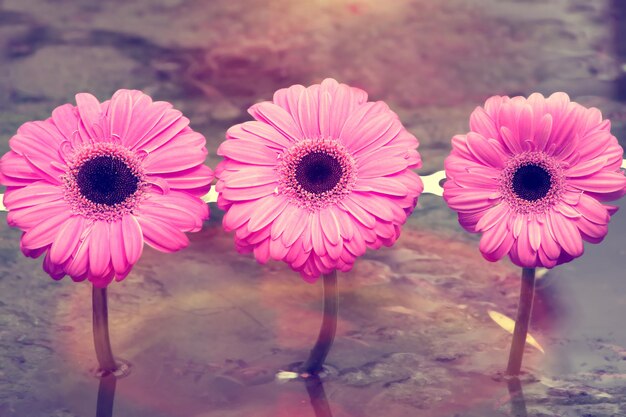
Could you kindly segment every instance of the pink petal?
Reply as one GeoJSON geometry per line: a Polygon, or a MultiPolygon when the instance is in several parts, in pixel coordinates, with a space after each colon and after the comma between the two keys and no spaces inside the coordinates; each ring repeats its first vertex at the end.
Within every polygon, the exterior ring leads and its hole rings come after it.
{"type": "Polygon", "coordinates": [[[580,195],[580,199],[578,203],[574,208],[584,217],[589,220],[597,224],[605,224],[610,221],[610,217],[607,208],[599,202],[593,198],[583,193],[580,195]]]}
{"type": "Polygon", "coordinates": [[[332,97],[331,105],[328,116],[329,132],[330,137],[339,138],[345,124],[357,107],[363,104],[367,101],[367,94],[361,90],[342,84],[338,85],[334,91],[334,95],[331,91],[334,87],[334,83],[323,81],[320,91],[329,91],[332,97]]]}
{"type": "Polygon", "coordinates": [[[204,163],[207,153],[206,149],[199,150],[190,148],[184,144],[182,145],[167,147],[166,152],[154,152],[149,154],[145,159],[143,164],[148,174],[170,173],[182,171],[188,169],[193,168],[204,163]]]}
{"type": "Polygon", "coordinates": [[[290,248],[283,246],[281,239],[269,239],[269,250],[271,258],[277,260],[283,260],[288,253],[290,248]]]}
{"type": "Polygon", "coordinates": [[[126,261],[133,266],[139,259],[143,250],[143,239],[142,230],[138,221],[134,215],[124,215],[121,220],[121,232],[123,237],[125,256],[126,261]]]}
{"type": "Polygon", "coordinates": [[[349,150],[354,151],[360,149],[364,144],[360,139],[360,135],[365,134],[370,130],[374,129],[378,137],[388,129],[395,117],[386,104],[382,102],[368,102],[363,105],[358,107],[350,114],[343,127],[339,135],[340,140],[349,150]]]}
{"type": "Polygon", "coordinates": [[[102,277],[109,266],[111,260],[110,247],[110,240],[109,236],[110,227],[108,222],[102,221],[96,221],[88,238],[90,240],[89,245],[89,267],[92,277],[102,277]]]}
{"type": "MultiPolygon", "coordinates": [[[[272,223],[271,232],[271,236],[273,240],[281,238],[288,228],[293,226],[291,224],[293,221],[294,216],[298,215],[299,208],[292,204],[288,204],[283,211],[272,223]]],[[[282,238],[283,246],[290,247],[291,245],[286,245],[282,238]]]]}
{"type": "Polygon", "coordinates": [[[224,215],[223,220],[223,226],[225,231],[231,231],[239,228],[248,221],[253,214],[256,208],[257,200],[250,201],[234,204],[228,209],[224,215]]]}
{"type": "Polygon", "coordinates": [[[491,143],[480,135],[470,131],[467,136],[467,144],[469,149],[476,158],[485,165],[497,168],[503,167],[506,156],[497,146],[497,142],[491,143]]]}
{"type": "Polygon", "coordinates": [[[501,136],[512,153],[518,153],[524,150],[522,146],[523,141],[520,141],[519,134],[518,113],[520,109],[512,99],[510,101],[503,103],[500,109],[499,116],[497,121],[500,126],[500,130],[501,136]]]}
{"type": "Polygon", "coordinates": [[[142,216],[136,218],[140,225],[146,243],[159,251],[170,253],[175,252],[189,245],[189,240],[185,234],[171,225],[151,216],[144,214],[142,216]]]}
{"type": "Polygon", "coordinates": [[[224,179],[224,187],[231,188],[245,188],[271,184],[277,184],[278,177],[274,171],[269,169],[262,169],[263,167],[251,168],[243,169],[228,177],[228,179],[224,179]]]}
{"type": "Polygon", "coordinates": [[[24,248],[33,250],[39,248],[49,245],[53,242],[57,235],[62,224],[69,218],[71,214],[68,210],[57,215],[46,218],[25,233],[22,237],[21,243],[24,248]]]}
{"type": "Polygon", "coordinates": [[[365,151],[372,148],[375,149],[391,141],[401,130],[402,126],[393,113],[389,112],[384,112],[369,118],[364,118],[361,123],[350,130],[346,128],[342,131],[340,139],[350,152],[356,155],[361,151],[365,151]]]}
{"type": "Polygon", "coordinates": [[[383,160],[369,159],[361,164],[359,168],[359,178],[365,178],[363,179],[381,177],[394,174],[406,169],[407,167],[407,160],[403,157],[394,157],[383,160]]]}
{"type": "Polygon", "coordinates": [[[574,257],[582,255],[584,249],[583,246],[583,242],[577,227],[575,226],[574,222],[555,212],[551,211],[548,216],[549,221],[557,241],[567,253],[574,257]]]}
{"type": "Polygon", "coordinates": [[[380,178],[358,178],[354,189],[355,191],[374,192],[395,196],[406,196],[409,192],[408,188],[401,182],[395,179],[388,177],[384,177],[380,178]]]}
{"type": "Polygon", "coordinates": [[[520,233],[517,239],[517,255],[519,259],[521,264],[525,267],[536,267],[536,262],[537,254],[535,250],[533,250],[530,243],[528,226],[529,222],[525,220],[521,222],[522,226],[520,233]]]}
{"type": "Polygon", "coordinates": [[[607,150],[610,146],[612,142],[612,136],[610,133],[603,130],[599,130],[581,137],[576,151],[580,154],[582,159],[587,160],[596,158],[600,156],[606,156],[607,150]]]}
{"type": "Polygon", "coordinates": [[[203,195],[208,192],[212,181],[214,177],[212,169],[205,165],[200,165],[189,169],[169,174],[162,174],[161,177],[166,180],[171,190],[172,189],[178,189],[185,190],[193,194],[203,195]]]}
{"type": "Polygon", "coordinates": [[[393,158],[402,158],[406,160],[406,164],[408,165],[408,160],[410,157],[410,152],[415,150],[402,145],[400,146],[383,146],[370,149],[366,152],[355,155],[357,167],[361,172],[363,166],[373,162],[371,161],[378,161],[393,158]]]}
{"type": "Polygon", "coordinates": [[[63,266],[55,263],[51,260],[50,253],[48,252],[45,257],[43,263],[43,270],[51,276],[54,280],[59,280],[65,276],[65,272],[63,266]]]}
{"type": "Polygon", "coordinates": [[[353,192],[343,200],[349,199],[357,204],[371,214],[385,221],[394,221],[394,215],[389,206],[393,203],[386,198],[374,196],[375,195],[364,194],[357,192],[353,192]]]}
{"type": "Polygon", "coordinates": [[[623,190],[626,186],[626,178],[622,172],[612,172],[600,171],[590,176],[573,178],[568,180],[568,184],[569,184],[581,190],[597,193],[609,193],[623,190]]]}
{"type": "Polygon", "coordinates": [[[529,104],[524,104],[521,109],[518,120],[518,139],[520,142],[531,141],[534,139],[535,133],[535,129],[533,117],[533,110],[529,104]]]}
{"type": "Polygon", "coordinates": [[[33,169],[24,157],[12,151],[8,151],[0,160],[0,170],[2,177],[0,181],[4,186],[20,186],[27,185],[35,181],[43,179],[43,176],[39,174],[38,170],[33,169]]]}
{"type": "Polygon", "coordinates": [[[492,193],[498,191],[500,187],[498,180],[490,175],[485,175],[482,170],[478,170],[470,173],[466,172],[463,174],[455,175],[453,179],[449,179],[449,181],[453,181],[459,186],[463,188],[478,188],[488,190],[492,193]]]}
{"type": "Polygon", "coordinates": [[[81,216],[71,216],[60,228],[58,234],[51,246],[49,254],[51,262],[58,264],[62,264],[72,256],[78,247],[83,230],[85,226],[85,218],[81,216]]]}
{"type": "Polygon", "coordinates": [[[289,138],[280,133],[274,128],[266,123],[255,121],[252,121],[231,127],[227,132],[227,137],[235,139],[241,139],[256,142],[260,142],[267,146],[278,150],[282,150],[288,147],[293,143],[291,138],[289,138]]]}
{"type": "Polygon", "coordinates": [[[67,204],[64,200],[60,199],[60,200],[18,209],[11,209],[7,215],[7,223],[13,227],[18,227],[23,230],[27,230],[33,227],[44,219],[69,210],[67,204]]]}
{"type": "Polygon", "coordinates": [[[476,223],[475,230],[478,231],[485,231],[490,229],[499,223],[505,221],[505,216],[510,213],[507,204],[501,203],[485,211],[480,220],[476,223]]]}
{"type": "Polygon", "coordinates": [[[367,249],[365,241],[361,233],[361,228],[357,225],[355,225],[354,230],[353,238],[349,240],[344,242],[344,247],[352,254],[356,257],[363,255],[367,249]]]}
{"type": "Polygon", "coordinates": [[[311,222],[310,224],[311,240],[315,253],[319,256],[324,256],[327,252],[324,243],[323,235],[320,216],[318,211],[309,216],[311,222]]]}
{"type": "Polygon", "coordinates": [[[511,250],[513,246],[516,242],[512,235],[509,233],[507,233],[504,238],[501,244],[495,249],[491,252],[488,253],[482,252],[483,256],[488,260],[492,262],[498,261],[508,254],[511,250]]]}
{"type": "MultiPolygon", "coordinates": [[[[331,206],[326,208],[321,210],[320,209],[319,213],[321,225],[325,238],[333,245],[339,245],[341,238],[340,231],[340,227],[339,220],[333,211],[331,206]]],[[[334,260],[337,258],[333,256],[334,260]]]]}
{"type": "Polygon", "coordinates": [[[299,85],[293,85],[287,88],[283,88],[276,91],[273,96],[273,103],[281,107],[286,110],[290,114],[296,114],[298,110],[298,102],[301,92],[307,88],[302,85],[298,84],[299,85]]]}
{"type": "Polygon", "coordinates": [[[300,129],[296,124],[292,116],[279,106],[269,102],[264,102],[253,105],[248,111],[255,119],[266,123],[274,127],[279,132],[291,141],[296,141],[304,138],[304,136],[300,129]]]}
{"type": "Polygon", "coordinates": [[[501,137],[504,143],[512,154],[517,154],[523,152],[522,144],[518,140],[512,130],[505,126],[502,126],[500,132],[501,130],[501,137]]]}
{"type": "Polygon", "coordinates": [[[541,247],[538,252],[539,259],[540,261],[540,265],[547,268],[551,268],[557,265],[557,261],[558,260],[549,258],[545,252],[541,247]]]}
{"type": "Polygon", "coordinates": [[[506,225],[503,223],[499,223],[492,228],[484,232],[481,238],[479,247],[480,251],[484,254],[489,254],[495,251],[503,242],[505,238],[508,233],[506,225]]]}
{"type": "Polygon", "coordinates": [[[602,157],[597,158],[588,160],[581,162],[566,170],[565,175],[568,177],[581,177],[585,176],[592,175],[601,170],[607,163],[607,159],[602,157]]]}
{"type": "Polygon", "coordinates": [[[287,228],[284,231],[282,235],[282,240],[286,247],[292,246],[297,240],[301,238],[306,241],[306,240],[303,236],[304,232],[310,229],[308,212],[302,209],[298,209],[292,212],[293,216],[291,221],[287,228]]]}
{"type": "Polygon", "coordinates": [[[490,190],[463,188],[465,189],[455,189],[452,183],[444,188],[444,199],[452,209],[459,211],[460,210],[474,210],[485,209],[494,204],[495,202],[490,199],[492,193],[490,190]]]}
{"type": "Polygon", "coordinates": [[[560,117],[553,114],[554,123],[550,141],[557,145],[557,149],[561,147],[575,134],[574,130],[578,121],[579,111],[577,107],[572,103],[568,103],[565,109],[561,111],[560,117]]]}
{"type": "Polygon", "coordinates": [[[177,110],[172,109],[166,111],[164,116],[154,128],[137,143],[132,148],[136,150],[143,150],[150,153],[158,150],[166,144],[177,139],[180,134],[189,126],[189,120],[185,117],[177,110]]]}
{"type": "Polygon", "coordinates": [[[297,113],[292,113],[295,120],[295,114],[297,114],[297,120],[305,138],[316,138],[320,136],[318,106],[318,96],[313,92],[312,87],[302,89],[298,101],[297,113]]]}
{"type": "Polygon", "coordinates": [[[233,201],[242,201],[253,200],[270,195],[272,195],[276,193],[277,188],[275,184],[270,183],[265,185],[245,188],[246,189],[223,188],[221,191],[221,197],[228,200],[233,201]]]}
{"type": "Polygon", "coordinates": [[[68,140],[49,119],[45,121],[33,121],[25,123],[19,127],[16,137],[27,138],[36,141],[43,145],[41,149],[32,149],[32,151],[39,151],[53,158],[58,159],[58,154],[56,151],[55,147],[68,140]]]}
{"type": "Polygon", "coordinates": [[[160,204],[151,199],[143,202],[140,210],[136,211],[139,215],[146,214],[151,215],[178,228],[180,231],[187,232],[191,232],[199,231],[202,226],[202,219],[197,216],[191,211],[176,205],[164,204],[160,204]]]}
{"type": "Polygon", "coordinates": [[[541,230],[541,226],[536,219],[533,219],[528,222],[528,235],[530,246],[533,251],[538,251],[541,244],[541,238],[542,234],[541,230]]]}
{"type": "Polygon", "coordinates": [[[172,104],[165,102],[153,102],[149,96],[144,95],[135,99],[133,106],[131,119],[125,136],[121,138],[124,145],[132,149],[136,149],[138,144],[145,143],[144,139],[151,132],[161,132],[183,115],[176,112],[169,112],[172,108],[172,104]]]}
{"type": "Polygon", "coordinates": [[[58,200],[63,199],[63,188],[51,184],[45,181],[37,181],[25,187],[14,189],[9,189],[5,194],[3,200],[4,205],[10,210],[50,203],[58,200]]]}
{"type": "Polygon", "coordinates": [[[86,132],[90,138],[97,139],[97,136],[94,130],[94,125],[99,124],[102,114],[100,102],[93,95],[86,93],[78,93],[75,97],[79,114],[86,132]]]}
{"type": "Polygon", "coordinates": [[[108,111],[110,126],[110,130],[111,134],[117,136],[117,137],[126,139],[129,128],[132,118],[132,114],[133,102],[131,94],[127,91],[124,91],[119,94],[116,94],[111,100],[108,111]]]}
{"type": "Polygon", "coordinates": [[[561,253],[561,248],[552,236],[550,223],[546,222],[541,229],[541,247],[549,258],[554,260],[558,259],[561,253]]]}
{"type": "Polygon", "coordinates": [[[270,239],[268,238],[263,241],[254,247],[253,251],[255,257],[259,263],[264,264],[270,259],[270,255],[269,246],[270,239]]]}
{"type": "Polygon", "coordinates": [[[331,109],[332,99],[331,93],[325,90],[322,86],[320,90],[319,103],[319,119],[320,137],[326,138],[333,137],[331,133],[331,126],[330,122],[331,118],[330,113],[331,109]]]}
{"type": "Polygon", "coordinates": [[[554,210],[558,211],[560,213],[564,216],[571,219],[580,217],[582,215],[571,206],[563,202],[559,202],[554,206],[554,210]]]}
{"type": "Polygon", "coordinates": [[[553,121],[551,114],[545,114],[542,118],[535,132],[535,146],[538,151],[544,150],[547,144],[550,137],[552,131],[553,121]]]}
{"type": "Polygon", "coordinates": [[[129,263],[127,262],[124,244],[125,239],[122,221],[110,222],[110,250],[111,264],[116,274],[123,275],[129,273],[129,263]]]}
{"type": "Polygon", "coordinates": [[[248,223],[248,229],[252,232],[260,230],[276,219],[276,217],[280,216],[283,211],[289,205],[289,200],[282,196],[270,196],[260,200],[259,199],[256,211],[248,223]]]}
{"type": "Polygon", "coordinates": [[[148,201],[163,207],[176,209],[176,210],[187,213],[186,216],[192,215],[195,219],[195,223],[199,226],[203,220],[207,219],[209,214],[208,207],[206,203],[197,197],[188,194],[188,193],[171,190],[169,193],[164,194],[154,193],[149,194],[148,201]]]}
{"type": "Polygon", "coordinates": [[[277,162],[278,153],[277,151],[252,141],[236,140],[231,140],[223,141],[217,150],[217,154],[234,160],[248,164],[274,166],[277,162]]]}
{"type": "Polygon", "coordinates": [[[76,108],[70,104],[66,104],[55,108],[52,112],[52,121],[64,138],[71,140],[77,132],[79,121],[76,108]]]}
{"type": "Polygon", "coordinates": [[[55,182],[58,182],[58,178],[65,170],[58,167],[65,167],[65,162],[61,157],[59,150],[60,145],[65,140],[51,122],[42,122],[38,121],[26,123],[20,127],[17,134],[10,139],[9,143],[13,151],[21,155],[30,163],[31,167],[36,167],[42,174],[46,175],[55,182]]]}
{"type": "Polygon", "coordinates": [[[470,116],[470,130],[479,134],[486,138],[492,138],[496,139],[500,136],[498,130],[494,121],[487,113],[482,107],[476,107],[470,116]]]}

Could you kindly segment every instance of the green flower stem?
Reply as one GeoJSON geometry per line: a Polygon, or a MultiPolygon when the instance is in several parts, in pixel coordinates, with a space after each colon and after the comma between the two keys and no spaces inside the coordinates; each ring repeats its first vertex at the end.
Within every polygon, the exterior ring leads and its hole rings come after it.
{"type": "Polygon", "coordinates": [[[100,288],[93,286],[92,290],[93,332],[95,349],[100,371],[106,374],[115,372],[117,368],[112,352],[110,343],[108,325],[108,318],[107,295],[106,288],[100,288]]]}
{"type": "Polygon", "coordinates": [[[335,270],[331,273],[323,275],[323,289],[324,297],[323,306],[324,314],[321,328],[315,345],[311,351],[309,357],[302,367],[301,371],[313,375],[318,374],[323,368],[324,363],[333,343],[337,327],[338,305],[337,274],[335,270]]]}
{"type": "Polygon", "coordinates": [[[535,268],[523,268],[521,282],[521,288],[517,315],[506,374],[512,376],[518,376],[520,373],[522,361],[531,314],[534,296],[535,282],[535,268]]]}

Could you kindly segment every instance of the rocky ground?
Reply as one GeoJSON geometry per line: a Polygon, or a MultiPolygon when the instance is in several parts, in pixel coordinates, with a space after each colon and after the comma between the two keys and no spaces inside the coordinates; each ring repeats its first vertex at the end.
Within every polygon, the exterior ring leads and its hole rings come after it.
{"type": "MultiPolygon", "coordinates": [[[[0,153],[8,151],[8,140],[22,122],[47,117],[55,106],[72,100],[77,91],[88,91],[105,100],[118,88],[137,88],[175,104],[207,138],[211,167],[218,162],[215,152],[228,126],[248,119],[246,107],[259,100],[269,99],[274,90],[294,83],[311,84],[329,76],[368,90],[372,98],[386,100],[420,141],[425,174],[440,170],[452,135],[466,130],[468,114],[489,95],[565,91],[582,104],[597,106],[613,121],[613,134],[626,139],[626,107],[622,102],[623,59],[619,41],[626,21],[617,19],[621,1],[553,0],[406,0],[226,1],[177,0],[88,2],[83,0],[0,0],[0,153]]],[[[396,247],[368,254],[353,271],[340,277],[341,308],[338,338],[329,360],[334,369],[323,384],[334,417],[405,416],[499,417],[504,416],[614,417],[626,415],[626,333],[620,320],[626,313],[624,270],[624,213],[618,213],[608,239],[580,260],[547,273],[540,281],[532,331],[547,352],[527,349],[523,385],[525,401],[510,395],[502,376],[510,337],[487,316],[489,309],[515,316],[519,271],[508,263],[488,264],[478,253],[476,239],[462,232],[440,198],[424,195],[396,247]]],[[[133,365],[131,375],[118,381],[114,415],[163,417],[312,416],[314,412],[302,381],[276,382],[275,372],[306,356],[319,324],[321,286],[306,284],[281,264],[258,266],[251,258],[234,253],[231,237],[220,230],[220,212],[212,206],[212,218],[186,251],[164,257],[149,249],[127,280],[110,288],[111,325],[114,350],[133,365]]],[[[63,417],[94,415],[99,381],[89,374],[93,366],[89,285],[53,281],[42,272],[38,261],[24,259],[19,252],[19,232],[8,228],[0,225],[0,416],[63,417]]]]}

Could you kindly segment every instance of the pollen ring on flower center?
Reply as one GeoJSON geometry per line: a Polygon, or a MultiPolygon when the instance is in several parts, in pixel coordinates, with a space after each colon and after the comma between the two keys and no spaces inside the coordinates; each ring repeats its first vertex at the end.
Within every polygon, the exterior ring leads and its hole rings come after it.
{"type": "Polygon", "coordinates": [[[344,146],[334,139],[307,139],[298,143],[281,155],[277,170],[279,178],[279,184],[278,193],[285,195],[299,206],[314,211],[335,203],[351,192],[356,181],[356,162],[344,146]]]}
{"type": "Polygon", "coordinates": [[[556,160],[543,152],[525,152],[510,159],[503,170],[499,180],[500,184],[500,191],[503,198],[516,213],[524,214],[533,213],[537,214],[544,213],[558,202],[562,194],[564,186],[564,177],[562,168],[556,160]]]}
{"type": "Polygon", "coordinates": [[[88,145],[76,150],[70,158],[67,171],[63,178],[65,189],[65,197],[74,212],[90,219],[112,221],[119,219],[125,214],[133,212],[141,198],[147,185],[141,162],[133,152],[118,144],[106,142],[102,142],[92,145],[88,145]]]}

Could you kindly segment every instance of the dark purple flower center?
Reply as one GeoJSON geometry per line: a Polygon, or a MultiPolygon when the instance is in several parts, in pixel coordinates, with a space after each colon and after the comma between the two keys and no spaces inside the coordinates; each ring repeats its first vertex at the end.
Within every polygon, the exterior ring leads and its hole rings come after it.
{"type": "Polygon", "coordinates": [[[527,201],[536,201],[546,196],[549,192],[552,186],[552,176],[546,169],[539,165],[531,164],[527,164],[519,167],[514,173],[512,181],[512,187],[515,194],[520,198],[527,201]]]}
{"type": "Polygon", "coordinates": [[[300,159],[295,171],[295,178],[298,183],[305,191],[316,194],[320,194],[331,190],[338,184],[342,177],[343,173],[343,169],[340,161],[333,156],[323,152],[311,152],[300,159]]]}
{"type": "Polygon", "coordinates": [[[121,159],[111,156],[104,155],[85,161],[80,167],[76,176],[76,182],[82,195],[93,203],[112,206],[123,202],[137,191],[140,180],[126,163],[121,159]]]}

